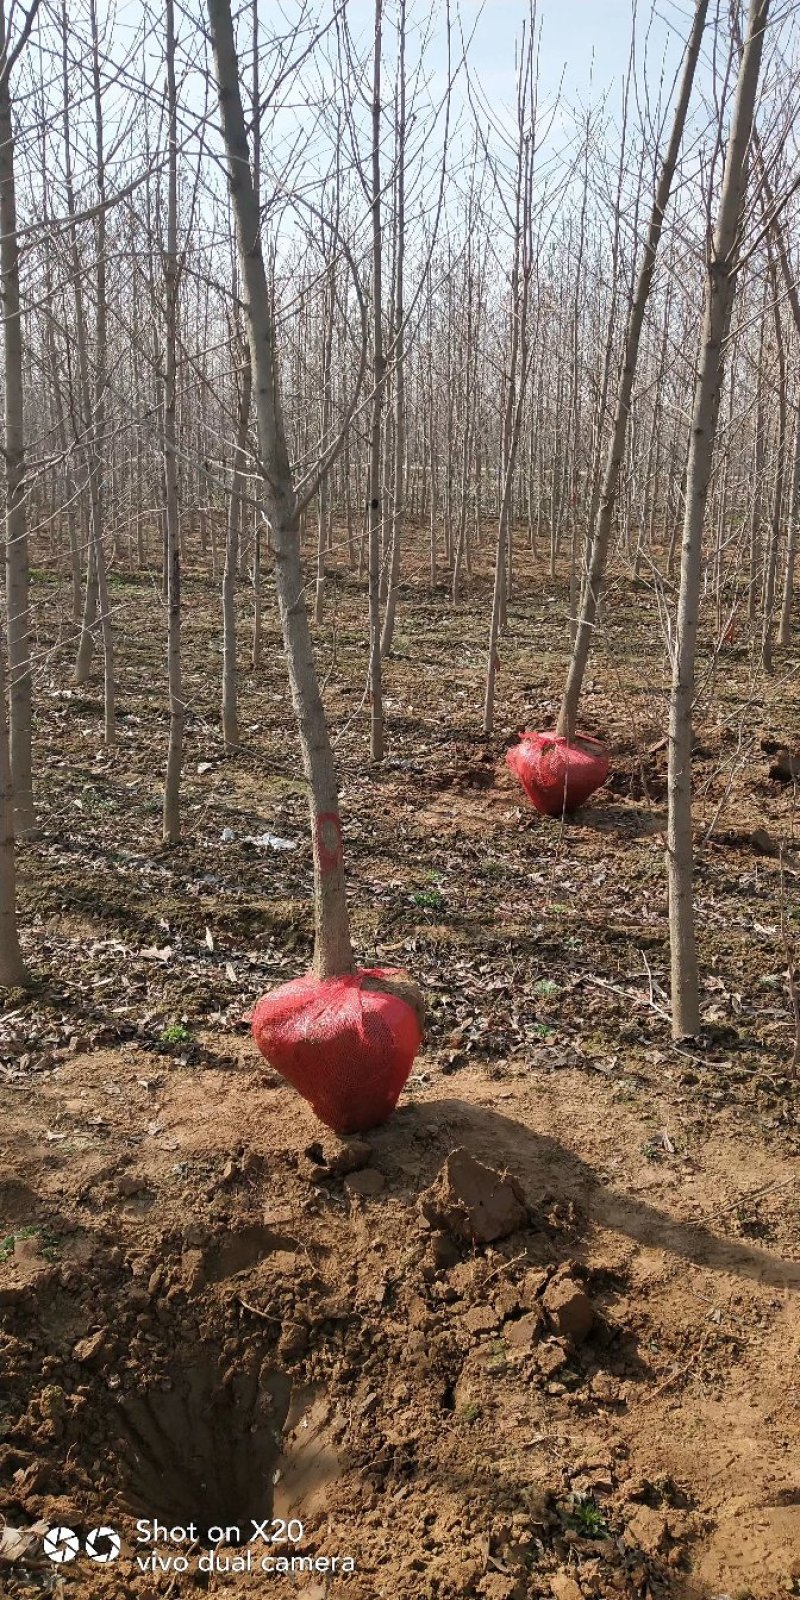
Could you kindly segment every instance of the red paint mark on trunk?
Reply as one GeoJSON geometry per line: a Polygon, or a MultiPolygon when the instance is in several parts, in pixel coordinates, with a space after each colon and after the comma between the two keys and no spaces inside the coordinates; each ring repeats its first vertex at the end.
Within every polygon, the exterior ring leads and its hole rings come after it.
{"type": "Polygon", "coordinates": [[[320,871],[323,876],[327,876],[342,865],[343,854],[341,822],[338,813],[320,813],[316,820],[316,834],[320,871]]]}

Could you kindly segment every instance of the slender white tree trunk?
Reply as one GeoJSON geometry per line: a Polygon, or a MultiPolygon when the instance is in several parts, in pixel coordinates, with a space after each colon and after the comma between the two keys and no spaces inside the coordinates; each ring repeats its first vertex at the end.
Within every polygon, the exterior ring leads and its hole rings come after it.
{"type": "Polygon", "coordinates": [[[236,441],[234,451],[233,476],[228,508],[225,563],[222,588],[223,636],[222,723],[224,743],[229,748],[234,748],[239,744],[237,638],[235,585],[239,566],[247,457],[247,438],[251,408],[252,380],[250,353],[236,325],[231,343],[234,351],[238,349],[241,360],[236,441]]]}
{"type": "Polygon", "coordinates": [[[5,644],[0,628],[0,987],[22,985],[30,982],[20,950],[17,921],[14,817],[13,788],[10,761],[6,704],[5,644]]]}
{"type": "Polygon", "coordinates": [[[781,614],[777,641],[783,646],[790,645],[792,637],[792,613],[797,536],[800,523],[800,404],[795,409],[795,419],[791,499],[788,523],[781,614]]]}
{"type": "MultiPolygon", "coordinates": [[[[78,435],[85,468],[85,493],[88,503],[88,528],[84,603],[74,676],[78,685],[88,681],[93,651],[93,632],[97,619],[99,599],[98,552],[103,556],[102,499],[102,473],[97,451],[98,433],[97,401],[103,397],[104,385],[100,380],[105,358],[100,338],[105,326],[105,309],[101,310],[98,298],[97,315],[98,348],[95,392],[93,397],[89,367],[88,338],[83,287],[84,273],[77,236],[70,115],[71,97],[69,51],[69,27],[66,0],[62,0],[61,29],[62,120],[63,124],[66,203],[70,223],[68,234],[74,305],[80,401],[78,435]]],[[[97,290],[104,289],[104,265],[98,259],[97,290]]],[[[96,111],[102,129],[98,87],[96,111]]],[[[113,676],[111,716],[113,721],[113,676]]],[[[98,157],[98,172],[103,169],[98,157]]]]}
{"type": "Polygon", "coordinates": [[[749,528],[749,569],[748,614],[750,620],[754,622],[757,617],[762,584],[763,568],[762,533],[763,485],[765,458],[765,425],[764,358],[767,328],[768,304],[768,283],[765,277],[760,322],[758,355],[757,360],[755,422],[751,475],[751,494],[749,528]]]}
{"type": "Polygon", "coordinates": [[[164,455],[167,566],[169,734],[163,805],[163,838],[166,843],[176,844],[180,838],[180,784],[185,717],[182,683],[181,641],[181,552],[177,460],[177,320],[178,296],[177,205],[177,102],[176,98],[174,0],[166,0],[166,52],[168,119],[168,180],[166,249],[164,259],[165,313],[164,455]]]}
{"type": "Polygon", "coordinates": [[[95,123],[98,197],[99,207],[96,223],[96,264],[95,383],[93,417],[91,425],[92,494],[92,552],[103,653],[104,699],[104,740],[109,745],[115,743],[116,727],[113,626],[108,592],[104,538],[104,470],[107,385],[108,338],[107,333],[106,183],[99,39],[96,0],[90,0],[90,12],[92,43],[92,74],[95,123]]]}
{"type": "MultiPolygon", "coordinates": [[[[251,9],[252,43],[252,138],[253,156],[252,165],[255,206],[260,211],[261,147],[261,115],[260,90],[258,0],[252,0],[251,9]]],[[[254,487],[255,508],[254,516],[252,579],[253,589],[253,623],[251,656],[252,668],[257,669],[261,663],[262,632],[262,514],[257,491],[254,487]]],[[[252,392],[252,374],[250,370],[249,377],[252,392]]]]}
{"type": "Polygon", "coordinates": [[[747,36],[741,58],[718,215],[707,271],[704,314],[694,400],[687,477],[680,580],[669,719],[667,872],[669,895],[673,1037],[696,1036],[700,1030],[699,978],[693,902],[693,862],[691,788],[692,713],[695,685],[695,662],[702,565],[702,538],[721,392],[724,343],[728,332],[735,285],[735,252],[747,187],[748,156],[766,24],[770,0],[751,0],[747,36]]]}
{"type": "MultiPolygon", "coordinates": [[[[783,646],[790,645],[792,635],[791,620],[793,600],[797,535],[800,524],[800,404],[795,398],[795,420],[792,477],[789,508],[781,611],[777,642],[783,646]]],[[[784,224],[775,207],[775,198],[769,176],[765,166],[757,131],[754,129],[754,143],[759,174],[763,184],[766,207],[770,213],[775,213],[772,229],[785,289],[797,333],[800,337],[800,297],[788,255],[784,224]]],[[[751,584],[751,615],[755,615],[755,586],[751,584]]],[[[761,350],[763,350],[765,318],[762,324],[761,350]]],[[[761,391],[761,363],[759,359],[759,396],[761,391]]],[[[776,307],[775,315],[779,325],[777,299],[775,295],[776,307]]]]}
{"type": "Polygon", "coordinates": [[[315,884],[315,972],[322,978],[352,970],[353,962],[345,888],[342,834],[335,767],[315,665],[301,566],[297,507],[280,399],[274,334],[260,234],[260,220],[250,166],[231,13],[230,0],[207,0],[207,5],[245,296],[265,497],[275,561],[276,589],[291,689],[309,791],[315,884]]]}
{"type": "Polygon", "coordinates": [[[535,114],[535,87],[533,45],[533,22],[531,18],[531,28],[523,49],[517,85],[517,134],[512,263],[509,306],[509,355],[502,432],[502,486],[498,520],[494,581],[484,696],[483,731],[488,736],[493,732],[499,636],[505,622],[511,572],[511,522],[513,489],[528,371],[528,313],[533,265],[532,214],[535,133],[532,125],[535,114]]]}
{"type": "Polygon", "coordinates": [[[253,620],[251,654],[251,665],[255,670],[261,665],[262,641],[262,606],[261,583],[262,560],[261,547],[262,538],[261,515],[260,509],[257,507],[255,512],[252,577],[253,587],[253,620]]]}
{"type": "Polygon", "coordinates": [[[384,518],[382,487],[382,426],[385,383],[385,359],[383,346],[381,173],[380,158],[382,20],[383,0],[375,0],[372,119],[372,200],[373,350],[373,390],[369,466],[369,512],[368,527],[370,644],[369,667],[369,690],[371,721],[371,758],[379,763],[384,757],[384,728],[380,636],[380,541],[384,518]]]}
{"type": "MultiPolygon", "coordinates": [[[[335,257],[336,243],[334,238],[327,273],[326,290],[324,298],[324,324],[322,364],[321,438],[325,449],[329,437],[333,405],[332,380],[332,350],[336,303],[336,268],[335,257]]],[[[330,490],[327,474],[320,486],[318,516],[317,564],[314,616],[315,623],[319,625],[323,619],[325,583],[325,566],[330,536],[330,490]]]]}
{"type": "Polygon", "coordinates": [[[557,726],[558,732],[570,739],[574,736],[580,696],[593,638],[614,518],[645,311],[650,294],[665,212],[671,190],[682,139],[708,8],[708,0],[697,0],[693,26],[687,49],[682,80],[669,143],[664,159],[650,220],[648,236],[630,311],[626,336],[624,361],[617,395],[613,427],[596,521],[591,531],[591,550],[580,615],[557,726]]]}
{"type": "Polygon", "coordinates": [[[400,0],[398,19],[398,75],[396,161],[397,197],[395,227],[396,248],[394,308],[395,413],[393,491],[390,565],[380,653],[385,659],[391,653],[395,624],[399,582],[403,518],[405,513],[404,487],[406,436],[405,329],[404,273],[405,257],[405,176],[406,98],[405,49],[406,41],[406,0],[400,0]]]}
{"type": "Polygon", "coordinates": [[[775,456],[776,467],[764,580],[762,627],[762,663],[765,673],[771,675],[773,671],[773,630],[781,530],[784,513],[787,423],[787,381],[786,356],[780,307],[777,266],[768,239],[769,269],[769,281],[771,285],[777,356],[777,394],[778,426],[775,456]]]}
{"type": "Polygon", "coordinates": [[[29,586],[23,386],[23,349],[20,296],[13,133],[4,0],[0,0],[0,273],[2,277],[4,352],[5,424],[5,540],[7,627],[9,663],[10,755],[17,835],[32,829],[34,822],[31,743],[32,731],[32,680],[30,651],[29,586]]]}

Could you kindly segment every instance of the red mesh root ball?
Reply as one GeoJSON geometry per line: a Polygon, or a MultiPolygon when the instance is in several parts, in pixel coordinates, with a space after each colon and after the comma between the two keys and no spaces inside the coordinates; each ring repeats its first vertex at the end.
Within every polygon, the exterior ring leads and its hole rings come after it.
{"type": "Polygon", "coordinates": [[[519,779],[533,806],[544,815],[556,816],[576,810],[605,782],[609,771],[609,757],[605,746],[591,736],[578,732],[570,743],[563,735],[527,731],[517,745],[508,750],[506,760],[519,779]]]}
{"type": "Polygon", "coordinates": [[[285,984],[263,997],[252,1012],[252,1033],[258,1048],[273,1068],[305,1098],[321,1121],[338,1134],[361,1133],[385,1121],[393,1113],[423,1037],[421,994],[407,974],[398,969],[374,968],[321,980],[311,974],[285,984]]]}

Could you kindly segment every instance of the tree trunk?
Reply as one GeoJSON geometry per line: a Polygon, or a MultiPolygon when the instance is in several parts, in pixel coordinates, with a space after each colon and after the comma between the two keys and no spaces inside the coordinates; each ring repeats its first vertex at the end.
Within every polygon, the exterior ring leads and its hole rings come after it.
{"type": "MultiPolygon", "coordinates": [[[[252,58],[251,107],[253,155],[252,165],[255,206],[260,211],[261,147],[261,99],[260,92],[258,0],[251,0],[252,58]]],[[[262,555],[261,551],[262,533],[262,515],[257,492],[254,488],[255,505],[254,509],[252,577],[253,593],[253,622],[251,656],[252,668],[256,669],[260,666],[262,647],[262,555]]],[[[250,368],[250,386],[252,392],[252,369],[250,368]]]]}
{"type": "Polygon", "coordinates": [[[769,277],[772,293],[778,372],[777,393],[778,415],[778,430],[776,444],[776,464],[764,585],[762,625],[762,663],[765,673],[771,675],[773,671],[773,631],[781,526],[784,510],[784,490],[786,459],[787,417],[787,383],[786,356],[780,311],[777,268],[768,238],[769,277]]]}
{"type": "Polygon", "coordinates": [[[103,508],[106,407],[107,373],[107,319],[106,208],[105,169],[98,28],[96,0],[90,0],[90,12],[92,43],[92,71],[97,161],[98,212],[96,226],[96,316],[95,381],[93,415],[91,422],[93,491],[91,496],[93,556],[97,587],[97,599],[103,651],[104,688],[104,741],[109,745],[115,742],[116,728],[113,630],[107,584],[103,508]]]}
{"type": "MultiPolygon", "coordinates": [[[[5,645],[0,629],[0,987],[26,985],[31,981],[24,964],[19,944],[17,922],[15,853],[13,786],[11,773],[6,704],[5,645]]],[[[0,16],[2,13],[2,0],[0,0],[0,16]]]]}
{"type": "Polygon", "coordinates": [[[251,657],[251,664],[254,670],[261,665],[262,647],[262,517],[260,506],[257,501],[254,512],[253,557],[252,574],[253,596],[253,619],[251,657]]]}
{"type": "Polygon", "coordinates": [[[166,51],[168,118],[168,171],[167,238],[164,263],[165,301],[164,469],[167,553],[168,677],[170,724],[163,807],[163,840],[172,845],[180,840],[180,783],[185,717],[182,683],[181,643],[181,546],[178,496],[176,407],[177,399],[177,308],[178,286],[177,225],[177,108],[175,74],[174,0],[166,0],[166,51]]]}
{"type": "MultiPolygon", "coordinates": [[[[247,455],[247,443],[252,391],[252,371],[249,349],[241,349],[241,378],[233,475],[228,511],[225,564],[222,589],[223,635],[222,728],[225,746],[232,749],[239,744],[237,640],[235,585],[239,562],[247,455]]],[[[231,343],[234,349],[239,342],[238,328],[231,343]]]]}
{"type": "Polygon", "coordinates": [[[385,383],[385,359],[383,347],[382,310],[382,243],[380,141],[382,26],[382,0],[375,0],[372,124],[372,199],[373,339],[373,396],[370,439],[369,482],[368,550],[370,641],[369,668],[369,693],[371,717],[371,757],[374,762],[382,761],[384,754],[384,724],[380,638],[380,540],[384,514],[381,477],[383,404],[385,383]]]}
{"type": "Polygon", "coordinates": [[[669,198],[681,143],[708,7],[708,0],[698,0],[669,144],[664,160],[651,215],[647,242],[631,307],[625,345],[625,354],[596,525],[592,532],[591,551],[579,621],[557,726],[558,732],[571,740],[575,733],[580,696],[591,647],[612,529],[645,310],[650,293],[665,211],[669,198]]]}
{"type": "Polygon", "coordinates": [[[768,284],[765,278],[760,324],[758,360],[756,378],[756,403],[752,469],[752,487],[749,532],[749,568],[748,613],[749,619],[754,622],[757,618],[759,597],[762,586],[762,550],[761,527],[763,492],[765,416],[763,371],[768,303],[768,284]]]}
{"type": "MultiPolygon", "coordinates": [[[[332,392],[332,356],[333,336],[336,305],[336,275],[335,254],[336,244],[334,235],[328,267],[324,300],[324,327],[322,365],[321,450],[328,448],[332,414],[333,397],[332,392]]],[[[325,583],[325,563],[330,540],[330,487],[327,474],[319,487],[317,562],[314,620],[317,625],[321,624],[323,616],[325,583]]],[[[335,223],[338,229],[338,216],[335,223]]]]}
{"type": "Polygon", "coordinates": [[[4,0],[0,0],[0,239],[5,357],[5,541],[10,727],[10,757],[17,836],[32,829],[34,822],[31,743],[32,731],[32,679],[30,649],[29,590],[29,559],[26,517],[26,479],[23,386],[23,354],[14,163],[14,149],[4,0]]]}
{"type": "Polygon", "coordinates": [[[736,241],[744,206],[747,183],[747,163],[769,0],[751,0],[747,37],[741,57],[731,132],[726,155],[719,211],[708,264],[703,325],[693,407],[669,721],[667,870],[669,897],[673,1037],[696,1036],[700,1030],[699,979],[693,903],[693,863],[691,791],[692,710],[695,684],[695,659],[702,567],[702,537],[721,391],[724,343],[729,329],[735,282],[736,241]]]}
{"type": "MultiPolygon", "coordinates": [[[[795,400],[795,425],[791,495],[790,499],[781,612],[777,641],[784,646],[791,644],[791,617],[794,589],[794,574],[798,525],[800,524],[800,406],[795,400]]],[[[767,210],[775,213],[772,225],[772,235],[777,251],[787,297],[798,336],[800,336],[800,297],[788,256],[784,224],[776,208],[772,185],[764,163],[757,132],[754,128],[753,139],[767,210]]],[[[761,364],[759,359],[759,395],[761,388],[761,364]]],[[[776,294],[775,315],[779,325],[778,307],[776,294]]],[[[763,333],[766,317],[762,323],[761,345],[763,350],[763,333]]],[[[750,598],[754,601],[754,591],[750,598]]]]}
{"type": "Polygon", "coordinates": [[[502,431],[502,490],[499,510],[494,582],[484,698],[483,731],[488,736],[493,732],[496,675],[499,662],[498,649],[499,635],[505,619],[511,572],[511,513],[514,481],[528,371],[528,314],[531,276],[533,269],[531,224],[535,138],[531,125],[535,116],[535,86],[531,29],[521,54],[517,88],[517,139],[509,322],[510,342],[502,431]]]}
{"type": "MultiPolygon", "coordinates": [[[[93,399],[89,369],[88,340],[83,289],[84,272],[74,218],[76,211],[73,174],[70,116],[71,97],[68,44],[69,34],[66,4],[64,0],[61,15],[61,25],[64,161],[67,214],[70,219],[68,234],[75,317],[75,332],[77,351],[79,402],[76,438],[85,464],[84,505],[88,523],[86,574],[82,619],[74,675],[75,684],[81,685],[88,681],[94,644],[93,631],[96,624],[99,603],[98,550],[102,553],[102,502],[100,472],[96,444],[97,418],[95,412],[97,381],[93,399]]],[[[98,350],[98,373],[102,353],[98,350]]]]}
{"type": "Polygon", "coordinates": [[[797,534],[800,521],[800,405],[795,408],[795,423],[791,498],[788,524],[781,614],[777,641],[783,646],[791,645],[792,631],[792,613],[797,534]]]}
{"type": "Polygon", "coordinates": [[[395,623],[398,594],[403,519],[405,514],[404,489],[406,438],[405,332],[404,325],[405,199],[406,84],[405,61],[406,23],[406,0],[400,0],[398,18],[398,79],[396,180],[397,184],[394,313],[395,410],[393,492],[390,565],[380,653],[385,659],[391,653],[395,623]]]}
{"type": "Polygon", "coordinates": [[[301,567],[297,509],[280,400],[274,335],[260,235],[260,219],[251,173],[229,0],[207,0],[207,5],[243,282],[246,291],[247,317],[266,504],[275,559],[276,588],[292,697],[297,718],[304,769],[309,786],[315,889],[315,972],[321,979],[352,970],[353,962],[345,890],[342,833],[333,757],[315,666],[301,567]]]}

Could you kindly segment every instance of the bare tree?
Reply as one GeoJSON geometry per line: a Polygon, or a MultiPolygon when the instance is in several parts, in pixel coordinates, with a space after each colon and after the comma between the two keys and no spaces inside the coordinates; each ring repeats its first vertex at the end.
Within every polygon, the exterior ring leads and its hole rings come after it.
{"type": "Polygon", "coordinates": [[[178,843],[180,836],[180,783],[185,717],[182,682],[181,643],[181,548],[178,495],[177,434],[177,330],[179,271],[177,239],[177,100],[175,70],[175,39],[174,0],[166,0],[166,48],[168,135],[167,235],[164,257],[165,309],[165,362],[163,428],[166,538],[168,633],[167,647],[170,722],[163,806],[163,838],[166,843],[178,843]]]}
{"type": "MultiPolygon", "coordinates": [[[[337,257],[340,216],[340,168],[339,151],[340,127],[337,125],[337,144],[330,240],[325,249],[325,282],[322,312],[323,317],[321,391],[321,439],[327,442],[331,431],[333,411],[333,343],[336,320],[337,298],[337,257]]],[[[325,474],[320,485],[318,519],[317,565],[314,618],[316,624],[322,622],[326,569],[326,560],[332,539],[332,510],[329,475],[325,474]]]]}
{"type": "Polygon", "coordinates": [[[388,583],[381,641],[381,655],[386,658],[392,651],[399,584],[402,525],[405,512],[404,482],[407,430],[406,425],[405,324],[405,259],[406,237],[405,197],[406,133],[406,0],[400,0],[398,18],[398,64],[397,73],[395,181],[396,185],[395,232],[395,260],[393,302],[394,318],[392,349],[394,365],[394,449],[392,511],[388,583]]]}
{"type": "Polygon", "coordinates": [[[381,69],[383,0],[375,0],[372,119],[372,281],[373,393],[370,435],[368,510],[370,652],[369,659],[369,688],[371,723],[371,754],[373,761],[380,762],[384,755],[384,723],[381,660],[380,593],[380,543],[385,513],[382,478],[382,429],[386,366],[383,342],[382,265],[381,120],[381,69]]]}
{"type": "Polygon", "coordinates": [[[517,87],[517,139],[515,155],[515,181],[512,205],[512,254],[508,311],[509,329],[509,349],[503,409],[501,470],[502,494],[499,508],[494,581],[485,684],[483,728],[487,735],[493,731],[496,675],[500,632],[505,614],[511,575],[512,500],[529,366],[529,313],[534,266],[533,193],[536,145],[536,88],[534,42],[535,12],[532,5],[528,24],[522,40],[517,87]]]}
{"type": "Polygon", "coordinates": [[[260,220],[250,165],[229,0],[208,0],[208,12],[246,305],[265,499],[275,561],[276,587],[293,703],[297,717],[305,774],[308,781],[314,863],[316,941],[314,967],[318,977],[324,978],[350,971],[354,968],[344,878],[342,829],[333,756],[317,676],[305,599],[298,530],[300,509],[293,482],[280,398],[275,339],[260,234],[260,220]]]}
{"type": "Polygon", "coordinates": [[[106,743],[115,742],[115,698],[113,632],[107,591],[103,515],[103,435],[106,395],[107,333],[108,304],[106,282],[106,203],[102,100],[96,3],[90,0],[92,79],[95,125],[97,185],[99,202],[95,218],[95,362],[94,385],[91,378],[82,264],[78,240],[74,186],[70,114],[71,96],[68,49],[69,27],[66,4],[62,2],[62,116],[72,281],[74,299],[80,402],[79,435],[84,458],[89,521],[84,609],[75,667],[75,682],[81,684],[88,680],[93,649],[94,630],[99,616],[102,636],[104,660],[104,722],[106,743]]]}
{"type": "Polygon", "coordinates": [[[781,612],[778,634],[778,643],[783,646],[790,645],[792,637],[792,612],[797,538],[800,525],[800,404],[794,403],[794,434],[792,475],[787,532],[781,612]]]}
{"type": "Polygon", "coordinates": [[[233,314],[230,344],[237,381],[237,424],[234,451],[233,471],[227,515],[225,559],[222,589],[223,640],[222,717],[223,738],[227,747],[234,748],[239,744],[236,600],[235,586],[239,567],[242,536],[247,460],[247,442],[251,408],[252,378],[250,351],[242,332],[238,304],[233,314]]]}
{"type": "Polygon", "coordinates": [[[629,316],[612,432],[595,526],[591,529],[591,545],[588,571],[584,585],[580,616],[557,726],[557,731],[571,741],[575,732],[580,695],[593,637],[613,522],[645,312],[651,290],[658,249],[682,139],[708,8],[708,0],[697,0],[694,21],[686,53],[683,73],[670,139],[663,163],[651,214],[647,240],[629,316]]]}
{"type": "Polygon", "coordinates": [[[12,64],[29,34],[38,9],[38,0],[28,10],[20,40],[12,52],[7,34],[4,2],[0,0],[0,266],[3,300],[5,420],[5,543],[7,624],[10,682],[10,756],[17,834],[30,830],[34,822],[31,743],[32,727],[32,683],[30,647],[28,535],[26,521],[26,482],[23,377],[23,342],[21,312],[10,73],[12,64]]]}
{"type": "Polygon", "coordinates": [[[780,310],[777,265],[768,235],[767,239],[768,261],[768,279],[771,289],[777,361],[777,396],[778,422],[775,446],[775,474],[764,580],[762,616],[762,664],[766,673],[771,674],[773,670],[773,633],[779,550],[782,525],[785,509],[785,493],[787,425],[787,369],[783,322],[780,310]]]}
{"type": "Polygon", "coordinates": [[[695,665],[702,564],[702,539],[722,385],[724,346],[730,323],[736,277],[737,238],[744,210],[748,172],[748,156],[770,0],[751,0],[746,39],[741,57],[716,225],[708,256],[703,323],[694,398],[688,466],[678,606],[674,644],[668,744],[668,806],[667,867],[671,963],[673,1037],[697,1036],[701,1026],[698,964],[693,901],[692,780],[691,762],[693,735],[692,709],[695,689],[695,665]]]}
{"type": "MultiPolygon", "coordinates": [[[[252,160],[254,195],[257,209],[260,213],[261,167],[261,108],[260,89],[258,0],[252,0],[251,13],[252,39],[252,160]]],[[[252,578],[253,590],[253,623],[251,657],[252,665],[255,670],[261,663],[262,632],[262,514],[256,489],[254,513],[252,578]]],[[[250,373],[250,387],[252,392],[252,373],[250,373]]]]}
{"type": "Polygon", "coordinates": [[[11,674],[11,718],[10,741],[6,707],[5,645],[0,628],[0,987],[29,983],[18,940],[15,862],[15,833],[32,827],[33,820],[31,749],[31,676],[28,599],[29,570],[25,502],[25,445],[23,391],[23,357],[10,72],[31,32],[38,8],[38,0],[29,8],[13,51],[7,33],[4,0],[0,0],[0,264],[3,298],[5,416],[5,516],[6,568],[11,674]]]}
{"type": "Polygon", "coordinates": [[[17,920],[14,809],[6,707],[5,646],[0,632],[0,987],[24,985],[30,981],[20,949],[17,920]]]}
{"type": "MultiPolygon", "coordinates": [[[[791,643],[791,618],[794,589],[794,576],[798,527],[800,523],[800,403],[795,397],[794,444],[781,610],[778,632],[778,643],[785,646],[791,643]]],[[[791,311],[796,333],[800,338],[800,297],[795,274],[790,261],[785,228],[765,164],[758,134],[754,128],[754,146],[759,175],[763,187],[765,207],[770,220],[773,241],[777,251],[785,292],[791,311]]],[[[777,292],[775,298],[776,338],[781,328],[777,292]]],[[[751,584],[751,615],[754,615],[754,585],[751,584]]],[[[759,402],[761,392],[759,363],[759,402]]],[[[762,321],[762,345],[764,325],[762,321]]]]}

